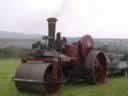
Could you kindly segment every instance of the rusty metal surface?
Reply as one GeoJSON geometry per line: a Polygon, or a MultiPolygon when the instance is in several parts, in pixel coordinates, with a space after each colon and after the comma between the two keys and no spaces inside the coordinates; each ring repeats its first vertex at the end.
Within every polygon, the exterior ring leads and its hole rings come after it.
{"type": "Polygon", "coordinates": [[[23,80],[23,78],[27,80],[30,80],[28,79],[33,80],[38,80],[43,82],[44,78],[44,75],[46,70],[49,65],[50,67],[50,64],[20,64],[17,69],[16,72],[15,78],[19,78],[18,79],[22,78],[23,80]]]}
{"type": "Polygon", "coordinates": [[[60,67],[55,64],[43,63],[45,64],[31,64],[23,63],[25,64],[20,64],[17,69],[16,72],[16,74],[14,78],[15,86],[16,84],[17,89],[22,90],[36,92],[43,92],[51,94],[52,92],[52,94],[58,92],[58,91],[61,87],[64,82],[62,71],[60,67]]]}
{"type": "Polygon", "coordinates": [[[87,55],[90,48],[91,50],[94,46],[94,42],[91,36],[90,35],[86,35],[82,37],[79,42],[80,46],[80,50],[83,57],[85,58],[87,55]]]}
{"type": "Polygon", "coordinates": [[[49,65],[50,67],[50,64],[20,64],[17,69],[16,71],[15,78],[14,76],[15,83],[17,88],[23,90],[21,89],[25,90],[38,91],[42,91],[44,90],[44,86],[42,84],[44,80],[44,78],[45,72],[49,65]],[[25,81],[20,81],[20,80],[24,80],[25,81]],[[27,82],[30,81],[32,82],[27,82]],[[33,82],[36,81],[38,82],[33,82]]]}
{"type": "Polygon", "coordinates": [[[77,57],[78,59],[79,55],[79,53],[78,44],[76,45],[71,44],[73,45],[66,45],[66,52],[65,52],[67,56],[72,57],[77,57]]]}
{"type": "Polygon", "coordinates": [[[86,75],[89,77],[87,79],[90,83],[97,84],[103,83],[106,79],[107,75],[106,77],[107,73],[107,65],[106,58],[103,52],[95,50],[92,51],[87,55],[85,63],[86,71],[86,75]]]}

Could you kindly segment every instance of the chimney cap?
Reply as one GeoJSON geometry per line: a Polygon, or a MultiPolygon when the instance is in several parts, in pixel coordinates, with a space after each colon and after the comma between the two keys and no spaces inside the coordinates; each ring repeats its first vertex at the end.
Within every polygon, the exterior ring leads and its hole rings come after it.
{"type": "Polygon", "coordinates": [[[57,18],[51,17],[46,20],[49,22],[56,22],[57,20],[57,18]]]}

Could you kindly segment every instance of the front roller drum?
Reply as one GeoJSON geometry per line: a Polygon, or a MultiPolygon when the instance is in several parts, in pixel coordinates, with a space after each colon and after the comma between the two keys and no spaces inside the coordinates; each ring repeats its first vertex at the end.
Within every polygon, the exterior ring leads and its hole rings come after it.
{"type": "Polygon", "coordinates": [[[21,91],[23,90],[26,91],[38,92],[43,93],[41,92],[45,93],[43,92],[50,94],[55,94],[60,89],[64,82],[63,79],[63,75],[62,71],[60,67],[57,68],[57,78],[55,79],[53,79],[52,68],[52,64],[20,64],[16,71],[16,73],[14,79],[15,84],[17,89],[21,91]]]}
{"type": "Polygon", "coordinates": [[[107,66],[106,57],[104,53],[100,51],[96,50],[91,50],[93,51],[90,51],[86,58],[85,63],[86,73],[88,82],[92,84],[100,84],[104,82],[107,76],[107,66]]]}

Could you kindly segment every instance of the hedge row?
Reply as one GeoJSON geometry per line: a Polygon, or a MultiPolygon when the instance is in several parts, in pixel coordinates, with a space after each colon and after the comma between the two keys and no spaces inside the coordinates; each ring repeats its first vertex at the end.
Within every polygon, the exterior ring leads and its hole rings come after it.
{"type": "Polygon", "coordinates": [[[0,48],[0,58],[14,58],[21,57],[25,56],[28,52],[28,49],[16,47],[14,47],[10,46],[12,47],[0,48]]]}

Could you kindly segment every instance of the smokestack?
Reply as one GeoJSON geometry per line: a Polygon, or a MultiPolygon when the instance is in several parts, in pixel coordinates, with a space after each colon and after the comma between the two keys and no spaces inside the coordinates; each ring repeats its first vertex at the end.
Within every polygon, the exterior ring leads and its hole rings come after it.
{"type": "Polygon", "coordinates": [[[55,33],[56,23],[57,19],[55,18],[49,18],[47,19],[48,23],[48,38],[49,36],[48,45],[49,48],[54,48],[55,42],[55,33]]]}

